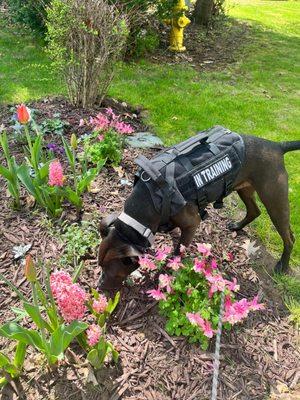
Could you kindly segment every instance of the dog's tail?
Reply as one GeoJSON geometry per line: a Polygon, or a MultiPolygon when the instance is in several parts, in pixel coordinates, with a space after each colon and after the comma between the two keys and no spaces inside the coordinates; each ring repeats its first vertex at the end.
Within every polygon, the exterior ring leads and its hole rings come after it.
{"type": "Polygon", "coordinates": [[[284,154],[288,152],[296,150],[300,150],[300,141],[289,141],[287,142],[281,142],[280,145],[282,150],[284,154]]]}

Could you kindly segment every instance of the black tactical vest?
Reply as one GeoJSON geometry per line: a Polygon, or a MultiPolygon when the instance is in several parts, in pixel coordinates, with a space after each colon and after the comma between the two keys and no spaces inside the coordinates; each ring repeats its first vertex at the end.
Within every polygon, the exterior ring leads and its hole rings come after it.
{"type": "Polygon", "coordinates": [[[216,208],[220,208],[224,197],[231,193],[236,178],[244,161],[245,152],[243,139],[237,134],[219,125],[209,130],[201,132],[185,141],[164,150],[150,160],[143,156],[139,156],[135,161],[140,168],[136,175],[135,185],[145,185],[149,191],[156,211],[161,214],[161,228],[169,222],[169,218],[177,213],[189,202],[198,203],[200,215],[208,204],[214,202],[216,208]]]}

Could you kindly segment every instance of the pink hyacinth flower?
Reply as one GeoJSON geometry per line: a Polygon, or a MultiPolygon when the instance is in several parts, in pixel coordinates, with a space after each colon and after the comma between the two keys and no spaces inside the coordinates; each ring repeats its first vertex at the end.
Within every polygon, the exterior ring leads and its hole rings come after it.
{"type": "Polygon", "coordinates": [[[51,274],[50,279],[50,287],[57,304],[59,310],[63,318],[66,322],[70,322],[82,319],[87,309],[85,303],[87,299],[87,296],[84,290],[77,284],[73,284],[70,276],[62,271],[58,271],[51,274]]]}
{"type": "Polygon", "coordinates": [[[204,335],[209,338],[212,338],[215,332],[212,328],[211,324],[208,320],[204,320],[198,313],[187,313],[186,315],[188,319],[193,325],[197,325],[198,327],[202,329],[204,335]]]}
{"type": "Polygon", "coordinates": [[[94,300],[92,306],[93,310],[97,313],[103,313],[105,310],[108,304],[108,302],[106,296],[101,294],[98,299],[99,300],[94,300]]]}
{"type": "Polygon", "coordinates": [[[54,298],[56,298],[64,285],[72,285],[72,279],[70,275],[67,272],[63,271],[54,271],[50,276],[50,287],[54,298]]]}
{"type": "Polygon", "coordinates": [[[60,312],[63,318],[67,322],[71,322],[75,320],[81,320],[83,317],[87,309],[85,303],[87,299],[87,296],[84,290],[77,284],[73,284],[69,286],[65,285],[59,293],[58,291],[58,295],[56,299],[58,306],[60,312]]]}
{"type": "Polygon", "coordinates": [[[58,160],[55,160],[51,162],[49,166],[49,179],[48,184],[51,186],[59,186],[59,187],[63,186],[65,178],[63,174],[63,170],[61,164],[58,160]]]}
{"type": "Polygon", "coordinates": [[[211,244],[203,243],[198,243],[197,245],[197,249],[199,253],[200,253],[205,257],[207,257],[211,255],[211,248],[212,248],[211,244]]]}
{"type": "Polygon", "coordinates": [[[155,258],[158,262],[165,261],[168,255],[171,253],[172,249],[170,246],[165,246],[160,248],[156,251],[155,258]]]}
{"type": "Polygon", "coordinates": [[[157,268],[157,267],[153,261],[149,258],[150,257],[146,255],[144,256],[140,256],[139,259],[139,265],[143,268],[147,269],[148,270],[156,270],[157,268]]]}
{"type": "Polygon", "coordinates": [[[217,263],[215,259],[212,259],[211,264],[210,264],[212,269],[214,270],[218,268],[218,267],[217,263]]]}
{"type": "Polygon", "coordinates": [[[166,296],[165,293],[164,293],[158,288],[159,289],[155,289],[149,290],[146,292],[148,295],[156,300],[166,300],[166,296]]]}
{"type": "Polygon", "coordinates": [[[168,262],[167,267],[171,268],[172,270],[177,271],[182,267],[181,258],[182,257],[179,256],[175,257],[168,262]]]}
{"type": "Polygon", "coordinates": [[[87,336],[87,341],[89,346],[93,347],[94,346],[98,343],[102,333],[100,328],[99,325],[95,324],[92,324],[87,330],[86,332],[87,336]]]}
{"type": "Polygon", "coordinates": [[[167,292],[170,293],[171,293],[172,289],[171,285],[175,278],[174,277],[167,274],[160,274],[159,277],[159,287],[162,288],[166,288],[167,292]]]}

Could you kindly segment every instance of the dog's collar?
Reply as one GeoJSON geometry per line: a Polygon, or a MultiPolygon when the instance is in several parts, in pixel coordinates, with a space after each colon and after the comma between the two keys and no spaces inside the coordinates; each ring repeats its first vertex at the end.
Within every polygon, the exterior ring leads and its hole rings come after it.
{"type": "Polygon", "coordinates": [[[152,246],[154,242],[154,235],[151,230],[151,229],[145,226],[124,212],[123,212],[119,215],[118,219],[135,230],[149,242],[150,246],[152,246]]]}

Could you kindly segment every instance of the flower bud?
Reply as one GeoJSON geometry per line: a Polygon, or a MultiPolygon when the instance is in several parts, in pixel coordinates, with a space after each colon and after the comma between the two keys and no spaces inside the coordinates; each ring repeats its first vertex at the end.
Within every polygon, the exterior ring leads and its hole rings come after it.
{"type": "Polygon", "coordinates": [[[77,139],[75,134],[73,133],[71,136],[70,143],[72,148],[75,150],[77,149],[77,139]]]}
{"type": "Polygon", "coordinates": [[[33,261],[31,256],[29,255],[26,256],[25,265],[25,276],[28,281],[33,283],[34,282],[35,282],[37,278],[36,275],[36,269],[33,261]]]}
{"type": "Polygon", "coordinates": [[[31,116],[30,111],[24,104],[22,104],[17,107],[17,119],[20,124],[26,124],[31,120],[31,116]]]}

